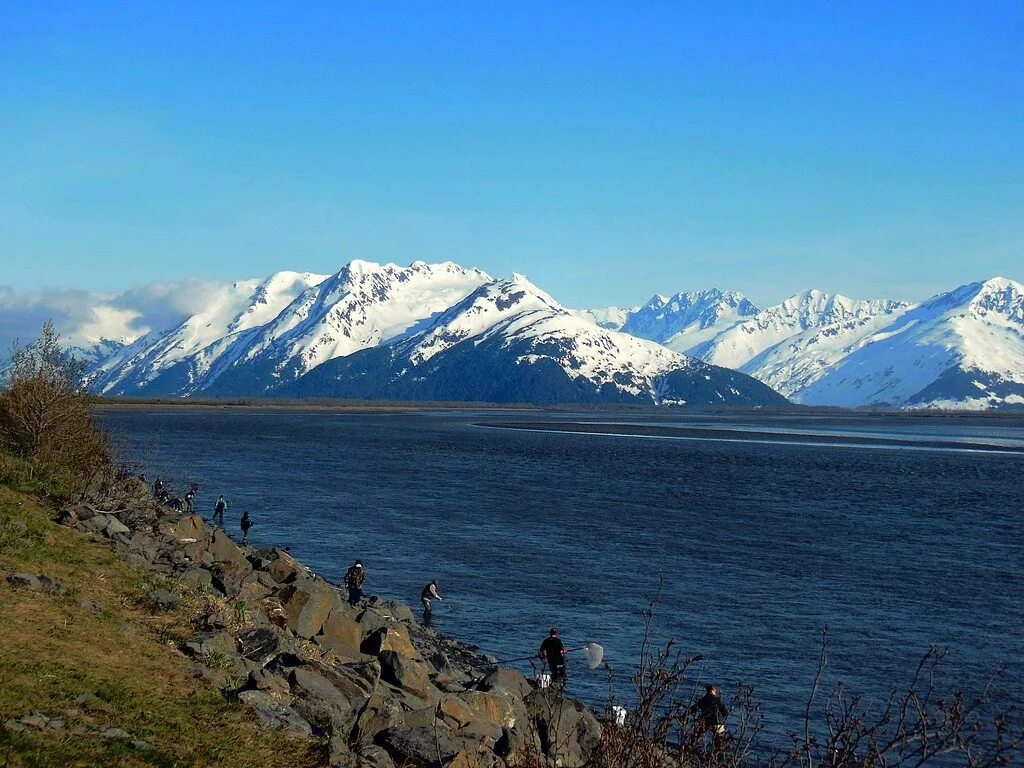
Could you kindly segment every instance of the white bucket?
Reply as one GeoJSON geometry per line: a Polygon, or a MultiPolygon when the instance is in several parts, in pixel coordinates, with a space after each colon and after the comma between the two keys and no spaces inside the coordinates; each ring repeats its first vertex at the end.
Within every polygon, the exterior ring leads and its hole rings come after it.
{"type": "Polygon", "coordinates": [[[539,688],[544,689],[548,688],[551,683],[551,673],[543,672],[539,674],[537,679],[539,688]]]}

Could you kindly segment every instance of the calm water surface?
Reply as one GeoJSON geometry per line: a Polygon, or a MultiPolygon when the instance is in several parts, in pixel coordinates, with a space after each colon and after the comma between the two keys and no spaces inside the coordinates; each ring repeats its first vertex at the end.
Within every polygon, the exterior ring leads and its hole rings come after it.
{"type": "MultiPolygon", "coordinates": [[[[570,643],[601,642],[616,673],[611,687],[624,693],[641,635],[640,611],[664,570],[666,582],[657,631],[675,635],[684,651],[704,654],[702,677],[725,685],[753,683],[771,728],[779,731],[799,718],[814,670],[821,628],[828,624],[831,641],[829,677],[874,697],[907,678],[920,655],[932,644],[949,646],[948,684],[974,688],[1001,665],[1007,669],[1000,685],[1002,698],[1024,705],[1024,530],[1021,488],[1024,455],[866,447],[659,439],[504,430],[477,426],[484,421],[523,419],[654,424],[952,441],[1024,446],[1020,422],[859,417],[696,417],[448,412],[361,414],[170,409],[105,410],[101,418],[148,463],[147,473],[200,483],[199,508],[208,515],[217,494],[225,493],[235,522],[246,508],[256,521],[252,543],[285,546],[325,577],[338,581],[355,557],[367,566],[369,591],[416,605],[423,583],[434,577],[455,609],[436,611],[437,628],[504,658],[531,654],[553,624],[570,643]]],[[[608,696],[608,676],[577,668],[570,687],[592,702],[608,696]]]]}

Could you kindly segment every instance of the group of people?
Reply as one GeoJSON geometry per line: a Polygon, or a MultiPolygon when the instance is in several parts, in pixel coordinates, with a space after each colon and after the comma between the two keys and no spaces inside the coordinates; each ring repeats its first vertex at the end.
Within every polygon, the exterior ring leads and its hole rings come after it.
{"type": "MultiPolygon", "coordinates": [[[[199,488],[198,484],[190,483],[184,496],[180,497],[174,494],[169,486],[159,475],[153,483],[154,497],[161,503],[169,506],[177,511],[189,514],[194,512],[196,494],[199,488]]],[[[220,495],[214,505],[213,510],[212,522],[221,526],[225,524],[224,517],[229,505],[224,496],[220,495]]],[[[240,526],[242,533],[242,543],[247,545],[249,532],[254,524],[247,510],[241,515],[240,526]]],[[[145,475],[139,475],[140,479],[146,480],[145,475]]]]}
{"type": "MultiPolygon", "coordinates": [[[[713,736],[713,747],[716,753],[722,750],[726,736],[725,720],[728,712],[716,687],[708,684],[704,695],[693,703],[687,713],[696,719],[691,738],[691,748],[696,748],[702,738],[709,733],[713,736]]],[[[568,651],[560,637],[557,628],[551,628],[548,635],[540,645],[538,656],[548,666],[551,683],[562,688],[566,682],[568,651]]],[[[194,509],[194,503],[198,485],[194,483],[190,484],[183,498],[174,496],[162,478],[158,477],[153,485],[154,495],[161,503],[165,503],[180,511],[191,513],[194,509]]],[[[345,573],[344,584],[347,590],[349,604],[356,607],[363,599],[366,574],[361,560],[356,560],[345,573]]],[[[433,601],[445,602],[438,591],[437,580],[431,580],[421,590],[424,624],[430,627],[433,615],[432,608],[433,601]]],[[[222,494],[214,504],[212,522],[223,526],[228,503],[222,494]]],[[[243,544],[247,544],[249,531],[254,526],[248,511],[244,511],[240,521],[243,544]]]]}

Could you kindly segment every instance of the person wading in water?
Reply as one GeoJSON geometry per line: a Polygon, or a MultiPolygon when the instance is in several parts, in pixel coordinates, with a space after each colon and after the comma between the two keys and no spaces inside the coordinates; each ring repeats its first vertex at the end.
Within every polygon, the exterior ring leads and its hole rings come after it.
{"type": "Polygon", "coordinates": [[[421,595],[421,601],[424,611],[424,624],[429,626],[432,618],[432,612],[431,601],[435,599],[444,603],[444,601],[437,591],[437,585],[436,580],[433,580],[423,588],[421,595]]]}
{"type": "Polygon", "coordinates": [[[553,682],[564,682],[566,674],[566,661],[567,651],[558,635],[558,630],[552,627],[547,638],[542,642],[539,652],[539,657],[547,663],[550,670],[553,682]]]}
{"type": "Polygon", "coordinates": [[[224,515],[227,509],[227,503],[222,494],[215,504],[213,518],[213,522],[222,526],[224,525],[224,515]]]}
{"type": "Polygon", "coordinates": [[[362,599],[363,595],[362,586],[365,581],[365,573],[362,565],[361,560],[356,560],[354,564],[349,568],[345,575],[344,581],[349,593],[349,597],[348,601],[350,605],[354,606],[362,599]]]}
{"type": "Polygon", "coordinates": [[[691,739],[691,749],[695,749],[703,736],[710,730],[713,734],[713,747],[715,755],[719,754],[723,748],[726,735],[726,730],[724,722],[728,712],[716,687],[708,683],[705,695],[693,703],[688,710],[688,714],[696,714],[697,718],[691,739]]]}
{"type": "Polygon", "coordinates": [[[248,511],[244,511],[240,523],[240,525],[243,535],[242,541],[243,545],[247,544],[248,535],[249,531],[254,524],[249,515],[248,511]]]}

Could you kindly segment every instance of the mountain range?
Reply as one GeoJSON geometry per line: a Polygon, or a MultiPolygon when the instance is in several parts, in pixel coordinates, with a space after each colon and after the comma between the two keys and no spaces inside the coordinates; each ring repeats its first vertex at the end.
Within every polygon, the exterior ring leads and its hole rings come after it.
{"type": "Polygon", "coordinates": [[[135,339],[108,340],[84,350],[91,387],[100,394],[121,396],[302,397],[538,403],[622,403],[672,405],[785,406],[786,399],[752,377],[687,357],[649,340],[599,326],[594,320],[565,308],[521,275],[500,279],[453,263],[396,265],[353,261],[331,276],[282,271],[262,281],[235,282],[202,309],[170,329],[146,333],[135,339]]]}
{"type": "Polygon", "coordinates": [[[735,369],[759,379],[796,403],[816,406],[979,409],[1024,407],[1024,285],[998,277],[962,286],[919,303],[891,300],[860,301],[815,290],[804,291],[760,312],[740,294],[715,290],[652,298],[649,303],[627,314],[619,330],[658,342],[712,364],[735,369]]]}
{"type": "Polygon", "coordinates": [[[97,300],[83,320],[66,328],[89,367],[90,386],[100,394],[126,396],[267,396],[550,403],[642,403],[686,405],[782,406],[787,403],[853,407],[1024,408],[1024,286],[1001,277],[969,284],[918,303],[887,299],[863,301],[815,290],[801,292],[776,305],[761,310],[739,292],[714,289],[658,296],[638,307],[569,310],[521,275],[495,279],[483,271],[451,263],[398,265],[353,261],[332,275],[280,271],[268,278],[204,287],[189,308],[165,328],[133,328],[131,318],[165,317],[166,307],[128,309],[108,299],[97,300]],[[103,334],[104,317],[120,332],[103,334]]]}

